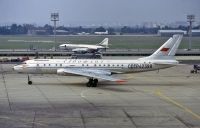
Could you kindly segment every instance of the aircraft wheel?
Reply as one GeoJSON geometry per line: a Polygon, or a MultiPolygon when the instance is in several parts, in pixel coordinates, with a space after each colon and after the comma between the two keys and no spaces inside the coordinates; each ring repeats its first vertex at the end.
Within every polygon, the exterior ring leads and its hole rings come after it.
{"type": "Polygon", "coordinates": [[[90,87],[90,83],[89,82],[85,85],[88,87],[90,87]]]}
{"type": "Polygon", "coordinates": [[[90,78],[87,84],[85,85],[88,87],[92,87],[93,85],[93,79],[90,78]]]}
{"type": "Polygon", "coordinates": [[[97,87],[98,81],[98,79],[94,79],[93,82],[93,86],[91,87],[97,87]]]}
{"type": "Polygon", "coordinates": [[[91,83],[89,81],[86,85],[87,87],[91,87],[91,83]]]}
{"type": "Polygon", "coordinates": [[[28,81],[28,84],[31,85],[32,83],[32,81],[28,81]]]}
{"type": "Polygon", "coordinates": [[[31,85],[32,83],[30,76],[28,74],[28,84],[31,85]]]}

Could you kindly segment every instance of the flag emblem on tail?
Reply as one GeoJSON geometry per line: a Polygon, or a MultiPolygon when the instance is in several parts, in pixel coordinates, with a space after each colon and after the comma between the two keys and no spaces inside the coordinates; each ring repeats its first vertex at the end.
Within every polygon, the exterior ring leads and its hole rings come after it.
{"type": "Polygon", "coordinates": [[[162,52],[166,52],[170,49],[168,48],[162,48],[161,50],[162,52]]]}

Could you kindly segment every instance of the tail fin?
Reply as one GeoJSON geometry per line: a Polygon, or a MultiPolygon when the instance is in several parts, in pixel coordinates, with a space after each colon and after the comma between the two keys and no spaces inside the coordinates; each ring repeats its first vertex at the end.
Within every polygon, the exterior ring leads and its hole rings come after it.
{"type": "Polygon", "coordinates": [[[147,57],[149,59],[173,59],[173,57],[175,54],[178,48],[178,46],[179,46],[183,36],[181,35],[173,35],[173,37],[169,38],[159,49],[154,52],[151,56],[147,57]]]}
{"type": "Polygon", "coordinates": [[[106,37],[103,41],[98,44],[98,45],[103,46],[107,48],[108,48],[108,43],[109,39],[107,38],[106,37]]]}

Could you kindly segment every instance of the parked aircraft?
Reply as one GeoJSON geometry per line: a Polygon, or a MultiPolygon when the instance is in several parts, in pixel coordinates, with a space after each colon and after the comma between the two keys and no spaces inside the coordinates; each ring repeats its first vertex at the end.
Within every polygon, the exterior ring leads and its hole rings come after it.
{"type": "Polygon", "coordinates": [[[98,44],[94,45],[78,44],[70,44],[68,43],[59,45],[59,48],[65,50],[72,50],[74,52],[82,53],[91,52],[89,53],[93,52],[92,53],[107,49],[108,47],[108,40],[110,39],[106,38],[103,40],[103,41],[98,44]]]}
{"type": "MultiPolygon", "coordinates": [[[[174,56],[179,45],[182,39],[182,35],[174,35],[174,36],[170,38],[157,50],[151,55],[147,57],[140,58],[135,60],[112,60],[98,59],[100,60],[94,59],[38,59],[28,60],[26,61],[22,64],[15,66],[14,65],[14,70],[21,73],[26,73],[30,74],[35,73],[52,73],[60,75],[76,75],[85,77],[89,78],[89,80],[86,85],[89,87],[96,87],[98,82],[98,79],[101,79],[111,81],[121,82],[125,81],[113,76],[113,74],[119,74],[132,73],[143,72],[161,69],[167,68],[178,65],[179,62],[174,59],[174,56]]],[[[28,76],[28,84],[32,84],[32,82],[28,76]]]]}
{"type": "Polygon", "coordinates": [[[99,35],[108,35],[108,30],[104,31],[106,32],[94,32],[94,34],[99,35]]]}

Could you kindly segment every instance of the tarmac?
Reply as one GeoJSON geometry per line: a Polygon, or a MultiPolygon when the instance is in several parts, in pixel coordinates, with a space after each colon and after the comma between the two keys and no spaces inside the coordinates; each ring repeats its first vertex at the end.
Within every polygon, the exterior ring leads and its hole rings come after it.
{"type": "Polygon", "coordinates": [[[120,76],[128,81],[120,84],[114,82],[100,81],[98,87],[94,88],[93,87],[89,88],[85,86],[87,79],[83,77],[49,75],[36,75],[32,76],[33,85],[27,85],[27,75],[23,74],[18,74],[12,71],[13,64],[0,64],[0,127],[3,128],[80,128],[159,128],[200,128],[200,74],[191,74],[192,65],[182,65],[163,70],[132,74],[120,76]]]}

